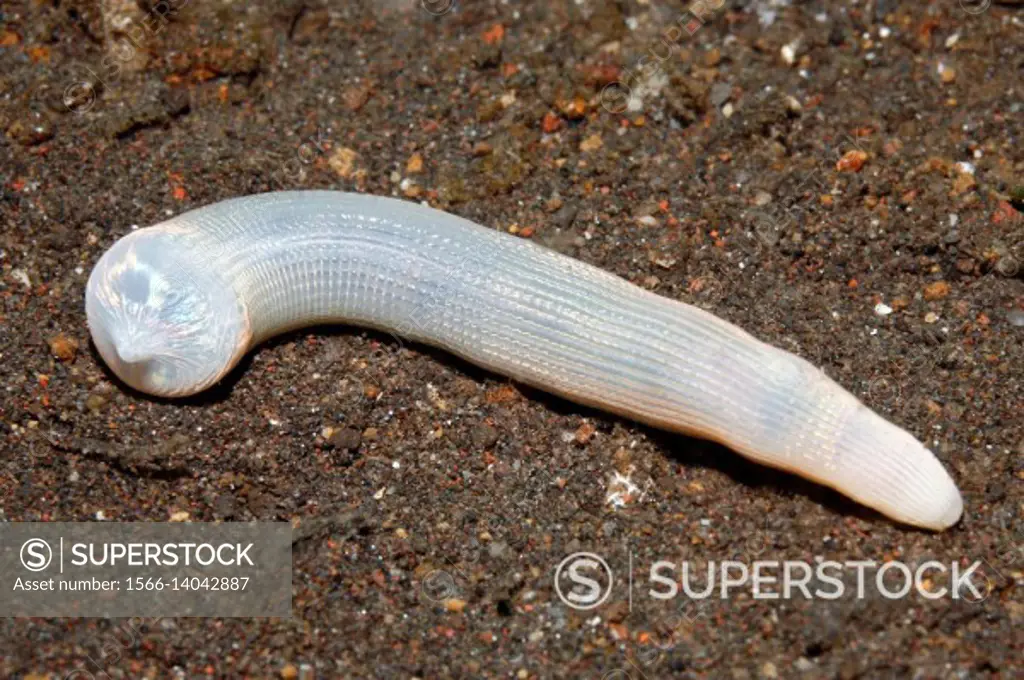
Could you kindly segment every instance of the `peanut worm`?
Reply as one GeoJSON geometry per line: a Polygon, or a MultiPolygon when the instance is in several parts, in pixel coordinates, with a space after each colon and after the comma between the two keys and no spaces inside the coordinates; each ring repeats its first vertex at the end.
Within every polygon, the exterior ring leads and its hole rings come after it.
{"type": "Polygon", "coordinates": [[[963,512],[957,487],[936,457],[910,434],[876,414],[807,361],[758,340],[737,327],[695,307],[648,292],[596,267],[444,212],[397,199],[328,191],[298,191],[263,194],[221,201],[126,235],[103,255],[92,272],[85,291],[88,322],[98,352],[122,381],[143,392],[170,398],[197,393],[218,382],[251,348],[282,331],[322,323],[345,323],[376,328],[445,349],[487,369],[560,396],[662,428],[720,442],[752,460],[810,478],[902,522],[939,531],[954,524],[963,512]]]}

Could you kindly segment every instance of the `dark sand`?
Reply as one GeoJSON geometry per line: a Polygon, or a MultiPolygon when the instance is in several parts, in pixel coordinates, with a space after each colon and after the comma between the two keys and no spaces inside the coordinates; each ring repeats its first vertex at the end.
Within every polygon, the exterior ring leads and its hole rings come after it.
{"type": "Polygon", "coordinates": [[[296,522],[293,617],[286,620],[151,619],[126,638],[120,621],[74,619],[3,620],[0,674],[6,677],[132,677],[1013,678],[1024,672],[1024,515],[1024,156],[1021,143],[1024,12],[1015,2],[802,2],[758,19],[771,2],[729,2],[684,38],[685,6],[679,2],[463,2],[455,11],[408,2],[172,2],[176,16],[156,20],[130,2],[113,2],[105,22],[97,2],[16,0],[0,8],[0,517],[5,520],[271,520],[296,522]],[[824,488],[751,464],[722,447],[649,429],[522,388],[436,351],[351,327],[296,333],[260,348],[224,385],[190,401],[163,404],[127,390],[106,371],[89,342],[81,299],[89,269],[106,247],[129,230],[222,198],[282,188],[332,188],[415,198],[600,266],[651,290],[710,310],[768,341],[810,359],[872,407],[927,441],[958,482],[967,506],[960,526],[939,535],[898,526],[824,488]],[[984,600],[887,598],[870,588],[865,598],[758,600],[747,587],[723,599],[656,601],[647,594],[646,569],[655,561],[815,560],[982,561],[984,600]],[[555,593],[553,575],[560,560],[580,549],[602,554],[619,578],[607,603],[590,612],[574,612],[555,593]],[[633,86],[639,110],[616,114],[601,88],[619,78],[633,86]],[[147,25],[121,63],[109,57],[125,17],[147,25]],[[611,504],[617,473],[639,489],[611,504]],[[630,611],[625,576],[631,553],[638,583],[630,611]]]}

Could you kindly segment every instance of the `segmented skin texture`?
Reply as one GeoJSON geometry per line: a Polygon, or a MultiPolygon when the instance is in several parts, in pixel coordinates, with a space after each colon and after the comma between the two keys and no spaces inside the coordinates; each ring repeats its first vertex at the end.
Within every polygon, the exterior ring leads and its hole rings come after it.
{"type": "Polygon", "coordinates": [[[171,397],[201,392],[224,376],[250,348],[282,331],[322,323],[345,323],[381,329],[447,350],[487,369],[568,399],[663,428],[717,441],[760,463],[788,470],[829,486],[901,522],[938,530],[954,525],[962,513],[962,500],[955,485],[937,458],[910,434],[885,420],[804,359],[766,344],[704,310],[645,291],[607,272],[526,241],[488,229],[448,213],[396,199],[328,191],[270,193],[222,201],[125,236],[97,262],[87,287],[86,306],[92,336],[104,360],[127,385],[152,394],[171,397]]]}

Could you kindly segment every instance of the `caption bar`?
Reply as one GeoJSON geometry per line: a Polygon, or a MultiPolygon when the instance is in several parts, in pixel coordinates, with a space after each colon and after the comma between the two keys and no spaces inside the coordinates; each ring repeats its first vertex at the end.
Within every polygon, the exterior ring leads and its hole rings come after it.
{"type": "Polygon", "coordinates": [[[0,522],[0,617],[34,616],[49,617],[287,617],[291,615],[292,570],[292,529],[290,523],[222,523],[0,522]]]}

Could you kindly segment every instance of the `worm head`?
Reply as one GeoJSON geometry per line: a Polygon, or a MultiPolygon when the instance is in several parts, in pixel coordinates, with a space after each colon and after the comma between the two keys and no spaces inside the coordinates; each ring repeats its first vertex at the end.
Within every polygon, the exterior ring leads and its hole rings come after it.
{"type": "Polygon", "coordinates": [[[194,248],[189,248],[180,234],[157,227],[135,232],[121,239],[103,255],[91,273],[86,290],[86,308],[89,328],[94,342],[103,359],[118,377],[131,387],[156,396],[183,396],[199,392],[217,381],[234,366],[247,349],[251,335],[247,312],[235,292],[216,268],[194,248]]]}

